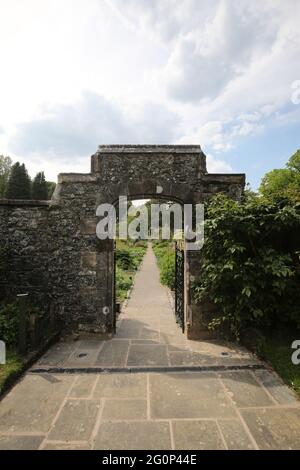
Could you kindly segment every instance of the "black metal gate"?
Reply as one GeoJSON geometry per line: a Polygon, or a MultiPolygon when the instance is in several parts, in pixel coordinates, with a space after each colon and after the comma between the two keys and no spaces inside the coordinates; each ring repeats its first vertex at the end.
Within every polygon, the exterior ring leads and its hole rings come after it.
{"type": "Polygon", "coordinates": [[[176,321],[180,326],[184,333],[184,251],[181,246],[179,242],[175,242],[175,313],[176,321]]]}
{"type": "Polygon", "coordinates": [[[114,333],[116,333],[117,313],[117,305],[116,286],[116,264],[117,266],[116,260],[117,256],[116,249],[116,240],[114,240],[113,243],[113,264],[114,262],[113,271],[113,329],[114,333]]]}

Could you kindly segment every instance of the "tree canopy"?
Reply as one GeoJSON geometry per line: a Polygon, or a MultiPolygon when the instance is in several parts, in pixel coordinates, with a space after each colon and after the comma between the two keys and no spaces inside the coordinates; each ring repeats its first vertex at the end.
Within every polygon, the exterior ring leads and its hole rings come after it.
{"type": "Polygon", "coordinates": [[[286,199],[295,202],[300,202],[300,150],[297,150],[291,157],[287,163],[285,168],[279,169],[275,169],[267,173],[263,178],[260,186],[259,191],[265,198],[274,201],[278,201],[286,199]]]}
{"type": "Polygon", "coordinates": [[[7,185],[6,192],[5,196],[9,199],[31,199],[31,181],[26,168],[24,164],[19,164],[21,163],[17,162],[11,168],[10,176],[7,185]]]}
{"type": "Polygon", "coordinates": [[[12,165],[12,161],[10,157],[2,155],[0,155],[0,198],[6,197],[5,196],[5,194],[7,185],[11,170],[12,165]]]}
{"type": "Polygon", "coordinates": [[[45,177],[44,172],[39,172],[35,177],[32,184],[32,199],[39,200],[47,200],[48,198],[48,186],[45,177]]]}

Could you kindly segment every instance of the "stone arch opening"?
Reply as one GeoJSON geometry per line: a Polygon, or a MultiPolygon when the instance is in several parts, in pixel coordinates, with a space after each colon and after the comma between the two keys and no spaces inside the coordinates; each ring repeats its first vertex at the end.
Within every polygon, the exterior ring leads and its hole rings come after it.
{"type": "MultiPolygon", "coordinates": [[[[129,192],[127,199],[128,202],[139,200],[147,200],[152,203],[159,205],[161,210],[161,204],[169,203],[170,210],[169,217],[163,218],[161,211],[159,217],[160,223],[164,222],[170,225],[170,238],[166,240],[174,253],[174,273],[175,285],[178,271],[178,268],[176,272],[176,253],[182,253],[183,258],[182,275],[181,284],[173,287],[173,298],[170,299],[170,306],[173,310],[174,318],[174,325],[177,318],[176,311],[182,310],[182,324],[179,324],[183,332],[185,328],[185,321],[187,317],[187,311],[189,299],[185,281],[187,276],[188,268],[188,257],[187,259],[184,240],[175,241],[174,235],[174,219],[172,215],[174,208],[173,204],[176,204],[176,209],[181,211],[181,231],[184,232],[184,202],[179,197],[175,197],[165,194],[157,194],[149,193],[137,194],[129,192]],[[182,309],[178,308],[182,299],[182,309]]],[[[117,327],[117,322],[120,312],[120,306],[118,302],[116,290],[117,286],[116,271],[116,258],[118,237],[111,246],[112,248],[110,264],[115,267],[111,274],[111,281],[113,301],[112,304],[113,326],[114,333],[116,333],[117,327]]],[[[160,238],[162,234],[160,233],[158,238],[152,237],[151,217],[149,215],[147,240],[142,237],[137,241],[142,240],[148,244],[147,252],[149,249],[149,245],[155,244],[160,238]]],[[[115,200],[113,204],[115,208],[118,204],[118,200],[115,200]]],[[[136,210],[138,213],[139,209],[137,206],[136,210]]],[[[167,291],[169,289],[163,288],[167,291]]],[[[160,226],[160,231],[162,227],[160,226]]]]}
{"type": "MultiPolygon", "coordinates": [[[[100,203],[114,203],[121,194],[128,197],[149,198],[159,195],[159,197],[190,204],[202,203],[213,194],[223,192],[237,199],[241,197],[245,182],[245,174],[209,174],[206,168],[206,158],[199,145],[100,145],[91,159],[91,170],[88,174],[66,173],[58,175],[58,184],[50,202],[38,201],[11,201],[1,200],[0,205],[0,230],[2,239],[14,247],[12,256],[16,261],[20,261],[20,256],[28,256],[27,247],[30,247],[30,262],[33,269],[18,273],[22,278],[23,286],[34,287],[32,278],[40,278],[41,263],[48,268],[43,270],[43,284],[47,293],[60,307],[60,318],[66,331],[97,332],[106,335],[113,334],[113,298],[111,277],[113,269],[113,240],[99,240],[96,235],[96,228],[98,221],[96,210],[100,203]]],[[[199,278],[201,266],[201,253],[197,252],[187,251],[185,255],[186,270],[185,285],[187,302],[186,307],[186,332],[189,337],[204,337],[207,333],[204,320],[207,311],[206,306],[196,305],[193,299],[193,284],[199,278]]],[[[8,281],[4,288],[13,292],[15,286],[8,281]]]]}

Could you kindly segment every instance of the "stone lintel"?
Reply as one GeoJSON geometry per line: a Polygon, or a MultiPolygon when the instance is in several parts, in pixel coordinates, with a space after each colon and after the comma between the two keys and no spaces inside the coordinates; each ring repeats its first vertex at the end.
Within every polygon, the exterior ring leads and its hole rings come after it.
{"type": "Polygon", "coordinates": [[[203,175],[203,181],[209,183],[227,183],[245,185],[246,177],[246,175],[242,173],[238,174],[232,174],[228,173],[224,174],[218,173],[212,174],[214,173],[208,173],[203,175]]]}
{"type": "Polygon", "coordinates": [[[60,173],[58,176],[58,184],[65,183],[82,183],[97,182],[98,178],[94,176],[89,173],[85,174],[77,173],[60,173]]]}

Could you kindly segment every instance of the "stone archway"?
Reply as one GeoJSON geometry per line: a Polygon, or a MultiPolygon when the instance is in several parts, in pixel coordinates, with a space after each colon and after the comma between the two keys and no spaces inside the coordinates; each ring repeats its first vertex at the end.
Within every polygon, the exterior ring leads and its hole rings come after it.
{"type": "MultiPolygon", "coordinates": [[[[58,184],[52,202],[52,210],[57,211],[65,217],[66,232],[72,227],[76,234],[68,250],[74,254],[71,265],[65,267],[64,286],[67,282],[67,278],[76,278],[77,282],[68,286],[66,295],[65,318],[67,325],[89,331],[99,331],[103,333],[113,333],[113,240],[98,240],[95,233],[97,221],[95,215],[97,206],[102,203],[114,204],[120,195],[132,198],[147,199],[159,196],[170,200],[193,204],[202,202],[211,194],[222,191],[239,198],[242,192],[245,178],[243,174],[234,175],[208,174],[206,170],[206,157],[198,145],[123,145],[99,146],[97,151],[91,158],[91,174],[60,174],[58,180],[58,184]]],[[[190,281],[196,278],[199,271],[199,253],[187,252],[185,258],[186,288],[186,303],[185,307],[186,331],[190,337],[198,334],[199,326],[199,307],[193,304],[190,288],[190,281]]]]}
{"type": "MultiPolygon", "coordinates": [[[[2,238],[11,248],[12,266],[16,265],[20,285],[51,297],[59,307],[60,316],[66,330],[95,331],[110,335],[113,331],[113,299],[112,284],[113,262],[113,240],[99,240],[96,235],[96,209],[100,203],[114,203],[120,195],[142,199],[157,196],[158,188],[160,197],[183,203],[197,204],[204,201],[211,195],[221,191],[240,199],[245,183],[245,174],[208,174],[206,167],[206,158],[199,145],[101,145],[91,159],[91,171],[87,174],[68,173],[59,175],[56,189],[51,201],[0,201],[0,233],[2,238]]],[[[205,335],[202,319],[208,307],[194,304],[191,286],[199,275],[201,261],[199,252],[188,251],[185,257],[185,277],[186,299],[185,311],[186,331],[190,338],[205,335]]],[[[12,292],[17,289],[14,283],[7,282],[5,289],[12,292]]]]}

